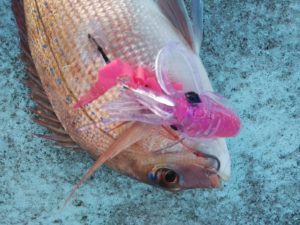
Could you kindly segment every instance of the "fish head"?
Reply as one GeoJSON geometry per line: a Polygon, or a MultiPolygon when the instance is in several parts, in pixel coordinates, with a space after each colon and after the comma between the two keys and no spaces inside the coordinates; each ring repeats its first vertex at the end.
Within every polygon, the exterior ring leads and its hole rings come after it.
{"type": "Polygon", "coordinates": [[[189,189],[204,188],[216,188],[220,186],[222,179],[227,179],[230,175],[230,159],[225,142],[224,143],[220,140],[216,140],[218,143],[205,143],[201,141],[198,146],[199,146],[209,153],[202,153],[196,154],[186,150],[181,146],[177,145],[177,151],[171,152],[166,152],[144,151],[143,148],[134,149],[124,151],[109,162],[108,165],[124,174],[144,183],[167,190],[172,192],[189,189]],[[210,154],[210,152],[214,152],[214,155],[210,154]]]}
{"type": "Polygon", "coordinates": [[[153,165],[152,170],[148,172],[148,183],[166,189],[170,191],[177,191],[186,189],[201,188],[217,188],[220,184],[220,178],[217,173],[216,168],[212,167],[203,167],[198,165],[194,165],[191,161],[190,163],[186,162],[187,163],[172,162],[171,160],[167,160],[165,165],[153,165]]]}

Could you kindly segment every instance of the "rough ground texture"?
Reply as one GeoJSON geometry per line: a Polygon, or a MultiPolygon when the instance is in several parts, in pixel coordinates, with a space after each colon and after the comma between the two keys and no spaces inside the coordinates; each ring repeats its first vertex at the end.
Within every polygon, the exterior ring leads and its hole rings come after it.
{"type": "Polygon", "coordinates": [[[33,104],[29,99],[28,92],[21,82],[25,76],[23,66],[18,57],[18,41],[16,25],[10,9],[10,0],[1,0],[0,9],[0,192],[0,223],[4,225],[13,224],[139,224],[268,224],[300,224],[300,179],[299,175],[300,151],[300,52],[299,36],[300,14],[299,1],[257,1],[214,0],[205,2],[205,40],[203,44],[202,57],[211,77],[215,89],[230,99],[243,120],[243,130],[239,136],[228,141],[233,163],[231,180],[217,190],[193,190],[172,194],[137,182],[105,168],[100,169],[77,193],[75,199],[66,209],[61,210],[62,204],[74,183],[93,162],[88,155],[54,147],[49,143],[34,137],[31,133],[40,133],[45,131],[31,122],[28,107],[33,104]]]}

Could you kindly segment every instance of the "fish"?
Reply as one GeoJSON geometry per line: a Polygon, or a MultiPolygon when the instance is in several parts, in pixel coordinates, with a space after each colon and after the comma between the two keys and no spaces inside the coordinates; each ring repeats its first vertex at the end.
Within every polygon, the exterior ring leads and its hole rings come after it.
{"type": "Polygon", "coordinates": [[[238,131],[237,127],[232,135],[203,135],[203,131],[195,131],[192,125],[195,121],[189,122],[190,129],[181,128],[174,124],[174,117],[167,123],[161,123],[166,117],[158,117],[158,113],[169,113],[163,107],[174,107],[174,96],[171,92],[176,93],[185,98],[184,102],[190,99],[192,104],[199,104],[199,98],[226,108],[213,90],[206,71],[199,55],[202,37],[203,1],[192,1],[191,12],[187,11],[185,2],[175,0],[84,0],[80,1],[72,0],[51,1],[43,0],[12,0],[12,6],[19,29],[21,57],[26,65],[28,76],[27,84],[31,90],[31,95],[37,106],[31,110],[35,122],[47,128],[52,133],[38,136],[54,141],[54,143],[63,147],[88,152],[96,161],[74,187],[68,199],[69,200],[78,188],[101,166],[105,164],[112,169],[141,182],[171,191],[176,191],[195,188],[218,188],[221,184],[221,180],[228,180],[230,176],[230,157],[224,137],[236,135],[238,131]],[[142,67],[157,78],[151,84],[159,85],[159,88],[146,89],[138,83],[125,81],[119,75],[105,91],[91,91],[99,79],[98,73],[120,59],[132,69],[142,67]],[[192,66],[196,66],[197,75],[191,76],[185,61],[177,57],[175,61],[169,61],[170,54],[177,55],[183,47],[188,52],[187,57],[192,56],[192,66]],[[149,116],[146,121],[129,115],[135,107],[137,113],[145,112],[145,106],[149,116]],[[172,65],[181,72],[165,78],[165,70],[159,69],[167,65],[168,75],[174,71],[172,65]],[[91,97],[92,101],[81,105],[83,97],[91,97]],[[176,84],[183,85],[176,88],[176,84]],[[122,119],[121,115],[127,117],[122,119]]]}

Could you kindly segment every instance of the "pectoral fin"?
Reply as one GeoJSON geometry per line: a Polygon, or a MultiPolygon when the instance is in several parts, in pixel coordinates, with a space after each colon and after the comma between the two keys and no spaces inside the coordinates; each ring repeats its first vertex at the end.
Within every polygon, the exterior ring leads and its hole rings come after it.
{"type": "Polygon", "coordinates": [[[124,150],[128,148],[146,136],[151,132],[152,132],[151,126],[148,125],[143,123],[139,123],[135,122],[137,123],[132,123],[131,127],[119,136],[103,154],[98,158],[94,164],[77,183],[73,188],[66,201],[65,202],[64,207],[65,207],[72,197],[76,191],[84,182],[90,178],[93,173],[107,161],[113,158],[117,155],[124,150]]]}

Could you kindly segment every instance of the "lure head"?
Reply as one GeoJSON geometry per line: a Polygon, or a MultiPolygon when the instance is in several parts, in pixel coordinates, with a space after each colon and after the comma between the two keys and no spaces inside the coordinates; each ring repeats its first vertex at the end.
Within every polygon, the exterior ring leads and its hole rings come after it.
{"type": "Polygon", "coordinates": [[[171,126],[181,132],[188,137],[204,137],[208,138],[227,137],[235,136],[239,132],[241,124],[239,118],[233,111],[222,104],[213,97],[214,94],[210,93],[203,94],[200,96],[194,92],[187,92],[182,97],[177,98],[174,112],[174,116],[176,123],[171,126]]]}
{"type": "Polygon", "coordinates": [[[173,110],[173,122],[175,122],[172,126],[176,128],[188,137],[204,137],[208,138],[229,137],[234,136],[239,132],[241,125],[239,117],[228,107],[223,102],[223,97],[213,93],[205,70],[199,57],[189,49],[181,44],[177,43],[170,43],[158,53],[156,61],[156,76],[159,84],[164,93],[175,101],[175,106],[173,110]],[[178,90],[173,86],[174,82],[180,82],[182,85],[182,90],[178,90]]]}

